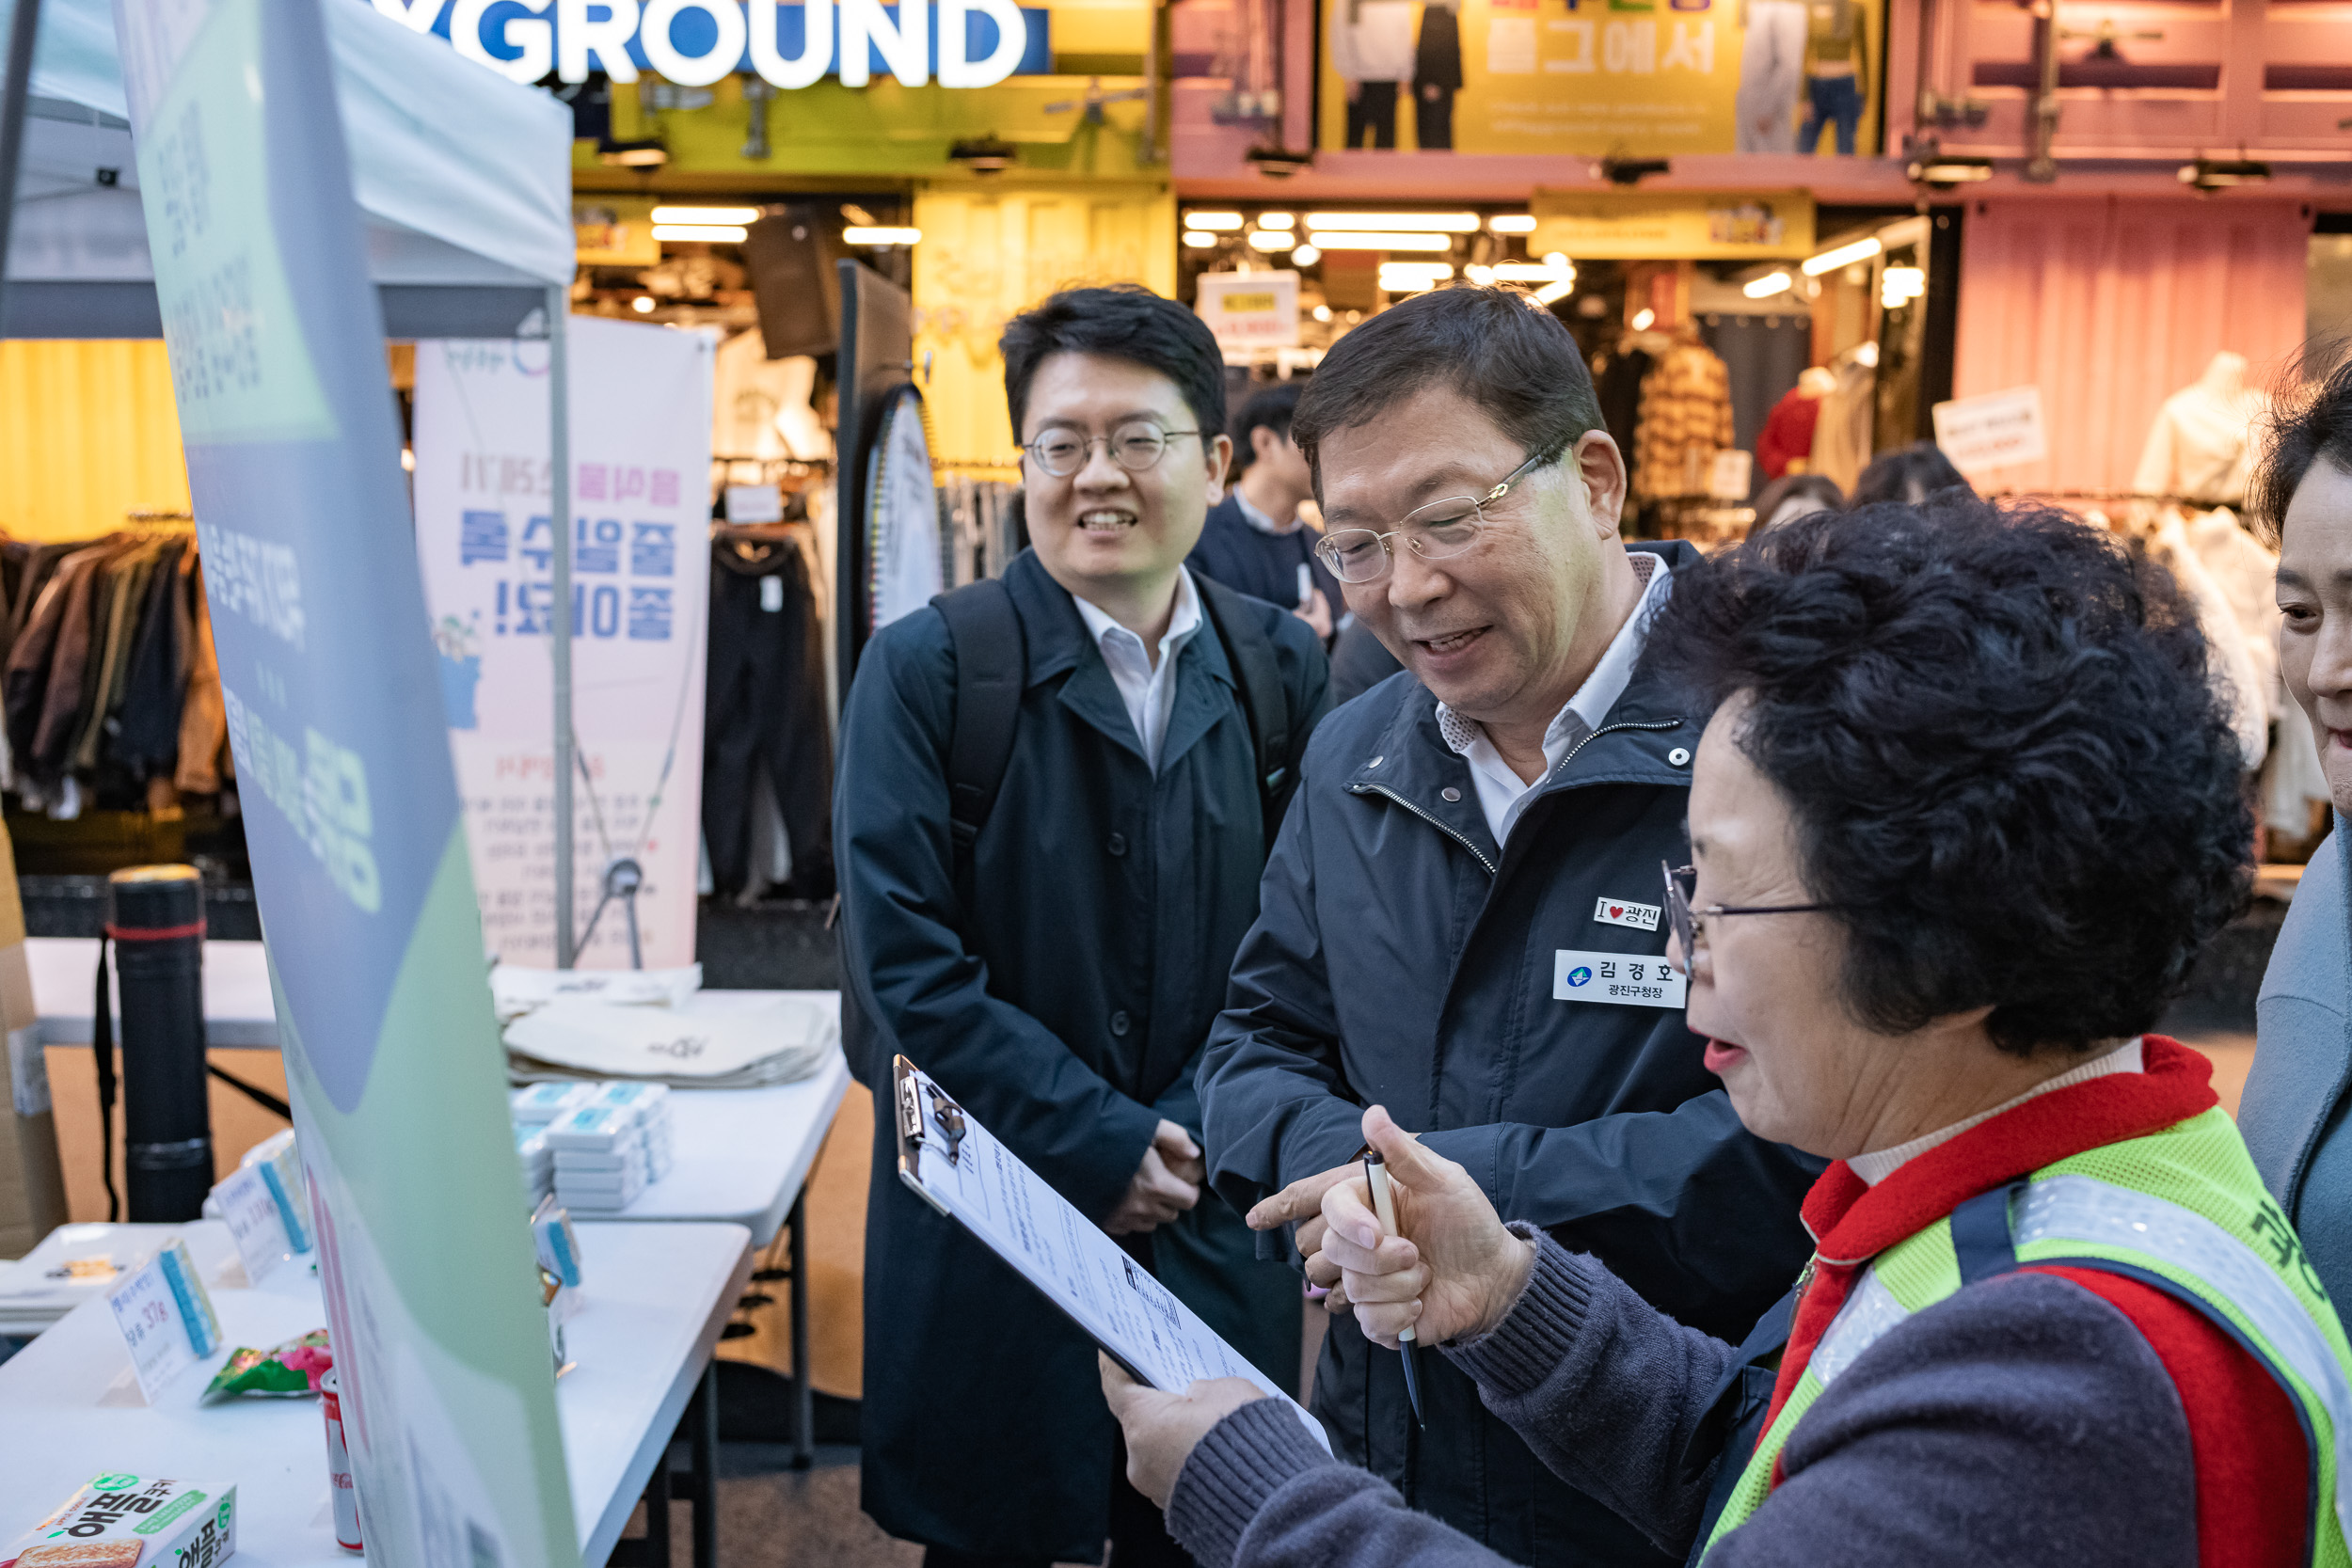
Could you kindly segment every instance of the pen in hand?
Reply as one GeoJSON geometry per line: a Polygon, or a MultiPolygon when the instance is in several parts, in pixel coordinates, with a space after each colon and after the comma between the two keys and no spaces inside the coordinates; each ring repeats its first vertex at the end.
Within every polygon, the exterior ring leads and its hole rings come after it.
{"type": "MultiPolygon", "coordinates": [[[[1390,1238],[1398,1235],[1389,1179],[1383,1157],[1377,1150],[1367,1150],[1364,1158],[1370,1199],[1384,1234],[1390,1238]]],[[[1399,1331],[1397,1337],[1408,1398],[1417,1425],[1425,1426],[1418,1376],[1414,1330],[1408,1326],[1399,1331]]]]}

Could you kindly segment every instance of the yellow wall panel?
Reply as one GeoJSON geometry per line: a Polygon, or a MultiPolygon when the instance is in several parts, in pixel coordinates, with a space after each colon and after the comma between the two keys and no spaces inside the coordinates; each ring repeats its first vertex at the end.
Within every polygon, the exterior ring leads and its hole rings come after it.
{"type": "Polygon", "coordinates": [[[190,497],[165,345],[161,341],[0,341],[0,528],[20,540],[53,541],[98,536],[119,526],[131,509],[187,510],[190,497]]]}
{"type": "Polygon", "coordinates": [[[925,190],[916,194],[914,221],[924,237],[914,253],[915,351],[932,355],[932,381],[928,392],[936,454],[960,459],[1001,457],[1014,450],[996,345],[1007,319],[1064,287],[1134,281],[1172,296],[1175,287],[1176,214],[1173,197],[1164,185],[1139,183],[1026,189],[1004,186],[925,190]]]}

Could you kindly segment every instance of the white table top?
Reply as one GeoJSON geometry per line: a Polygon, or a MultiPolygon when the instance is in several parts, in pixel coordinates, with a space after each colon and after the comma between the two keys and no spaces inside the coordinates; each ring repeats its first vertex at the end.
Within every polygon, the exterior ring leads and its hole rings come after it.
{"type": "MultiPolygon", "coordinates": [[[[233,1400],[206,1408],[196,1400],[232,1346],[278,1344],[325,1323],[319,1287],[303,1259],[278,1266],[257,1289],[213,1289],[226,1347],[172,1383],[156,1407],[137,1403],[128,1358],[103,1300],[86,1302],[0,1370],[0,1543],[16,1538],[93,1475],[109,1468],[234,1481],[240,1489],[239,1568],[348,1568],[355,1560],[333,1543],[322,1417],[316,1400],[233,1400]]],[[[557,1383],[557,1402],[584,1563],[603,1564],[670,1438],[742,1289],[751,1264],[745,1231],[735,1225],[612,1226],[581,1224],[582,1303],[564,1327],[574,1369],[557,1383]]]]}
{"type": "MultiPolygon", "coordinates": [[[[280,1040],[262,942],[206,941],[202,976],[208,1044],[217,1048],[277,1049],[280,1040]]],[[[94,989],[99,942],[97,939],[27,938],[24,944],[44,1044],[87,1044],[92,1038],[94,989]]],[[[120,1016],[118,997],[115,1014],[119,1032],[120,1016]]]]}

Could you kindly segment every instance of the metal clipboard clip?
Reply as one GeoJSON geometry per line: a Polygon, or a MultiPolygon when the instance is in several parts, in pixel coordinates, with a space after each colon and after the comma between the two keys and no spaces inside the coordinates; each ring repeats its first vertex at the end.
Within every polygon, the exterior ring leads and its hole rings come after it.
{"type": "Polygon", "coordinates": [[[960,1163],[960,1148],[967,1129],[961,1108],[921,1075],[906,1056],[894,1057],[893,1071],[900,1175],[904,1181],[943,1213],[947,1210],[922,1185],[919,1151],[928,1147],[944,1156],[952,1168],[960,1163]]]}

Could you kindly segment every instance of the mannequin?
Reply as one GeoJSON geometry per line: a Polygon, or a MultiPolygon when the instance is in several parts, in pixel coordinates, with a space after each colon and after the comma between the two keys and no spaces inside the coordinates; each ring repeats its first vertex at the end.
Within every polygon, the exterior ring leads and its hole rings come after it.
{"type": "Polygon", "coordinates": [[[1804,0],[1742,0],[1741,16],[1743,38],[1736,108],[1736,152],[1791,152],[1797,150],[1795,113],[1804,87],[1804,65],[1809,25],[1804,0]]]}
{"type": "Polygon", "coordinates": [[[2235,506],[2243,502],[2251,457],[2252,431],[2266,410],[2267,398],[2248,385],[2246,357],[2226,350],[2216,354],[2196,382],[2168,398],[2157,412],[2134,478],[2133,489],[2147,496],[2174,496],[2204,504],[2235,506]]]}
{"type": "Polygon", "coordinates": [[[768,359],[760,331],[755,326],[723,342],[714,357],[713,426],[714,452],[729,457],[818,459],[832,455],[832,440],[811,402],[817,372],[816,360],[804,355],[768,359]]]}
{"type": "Polygon", "coordinates": [[[1801,372],[1798,383],[1774,404],[1757,439],[1756,458],[1768,480],[1809,471],[1815,434],[1822,401],[1836,388],[1836,374],[1825,367],[1813,366],[1801,372]]]}

